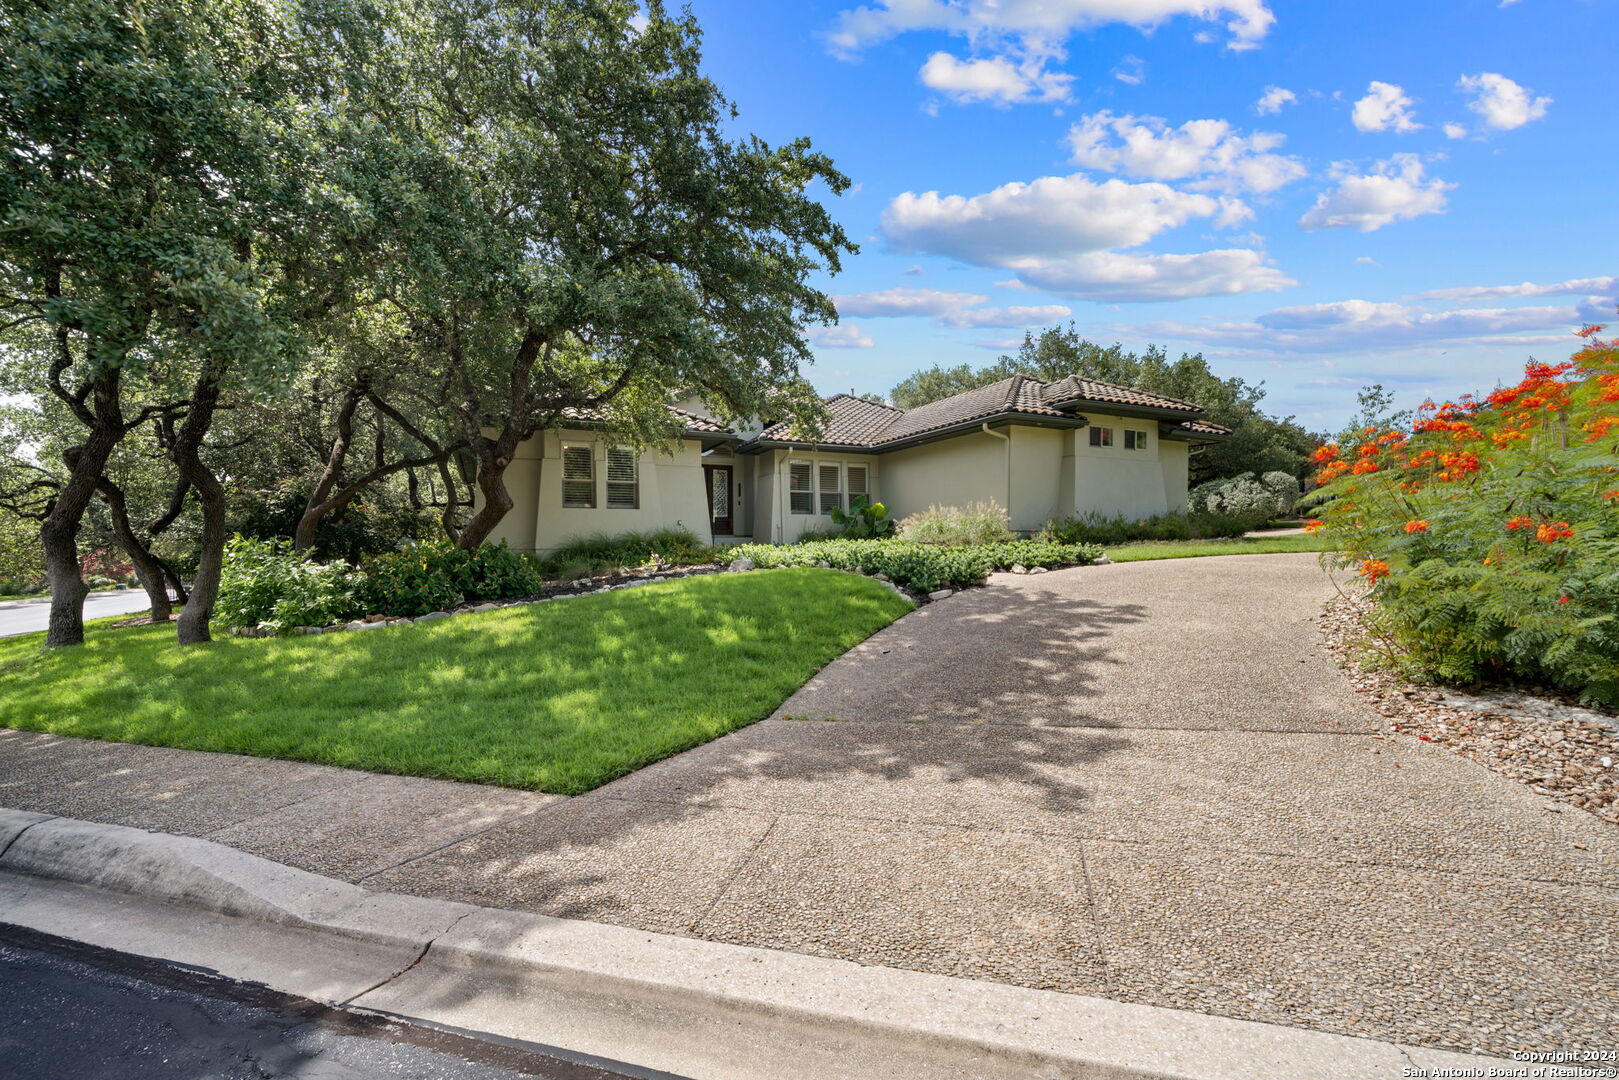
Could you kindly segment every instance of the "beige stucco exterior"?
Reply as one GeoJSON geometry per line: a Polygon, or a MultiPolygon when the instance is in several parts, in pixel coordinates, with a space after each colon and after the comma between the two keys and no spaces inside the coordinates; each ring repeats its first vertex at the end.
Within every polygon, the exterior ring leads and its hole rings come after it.
{"type": "Polygon", "coordinates": [[[605,494],[607,434],[586,430],[550,431],[523,442],[505,477],[515,505],[491,536],[517,550],[546,553],[579,536],[684,525],[708,543],[726,539],[712,534],[705,464],[732,467],[733,538],[782,543],[796,541],[806,530],[829,528],[817,486],[823,464],[839,467],[844,506],[849,498],[848,465],[865,466],[872,499],[885,503],[896,521],[932,506],[992,501],[1008,509],[1012,529],[1032,533],[1053,517],[1090,513],[1140,518],[1185,508],[1190,447],[1186,442],[1160,438],[1157,421],[1087,411],[1088,426],[1079,428],[1002,424],[880,454],[773,448],[745,454],[723,445],[704,452],[700,439],[686,438],[640,453],[637,508],[609,508],[605,494]],[[588,446],[595,464],[596,507],[563,506],[561,456],[564,445],[588,446]],[[788,478],[791,461],[811,464],[814,511],[794,512],[788,478]],[[1111,446],[1091,445],[1091,429],[1111,430],[1111,446]],[[1126,447],[1125,431],[1143,432],[1141,450],[1126,447]]]}

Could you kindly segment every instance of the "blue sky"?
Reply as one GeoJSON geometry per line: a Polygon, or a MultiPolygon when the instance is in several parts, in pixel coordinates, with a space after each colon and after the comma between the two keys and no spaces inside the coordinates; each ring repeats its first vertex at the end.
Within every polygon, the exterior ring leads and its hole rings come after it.
{"type": "Polygon", "coordinates": [[[870,0],[866,2],[691,0],[705,34],[705,67],[742,111],[737,127],[774,141],[808,135],[856,184],[829,205],[862,248],[825,287],[840,298],[841,326],[818,333],[811,378],[822,391],[882,392],[919,366],[990,362],[1034,327],[1073,320],[1092,341],[1203,352],[1218,372],[1266,382],[1268,408],[1324,430],[1347,417],[1359,386],[1382,381],[1409,403],[1510,380],[1525,360],[1566,357],[1580,321],[1611,316],[1619,285],[1615,244],[1619,66],[1606,57],[1619,30],[1619,5],[1607,0],[1310,0],[870,0]]]}

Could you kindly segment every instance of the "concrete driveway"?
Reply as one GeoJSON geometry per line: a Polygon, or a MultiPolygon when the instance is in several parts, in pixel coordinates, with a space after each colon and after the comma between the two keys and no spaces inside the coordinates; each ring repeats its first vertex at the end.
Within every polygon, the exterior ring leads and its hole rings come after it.
{"type": "Polygon", "coordinates": [[[573,799],[212,754],[0,732],[0,805],[207,837],[269,858],[379,888],[893,966],[1461,1050],[1612,1049],[1619,1024],[1619,830],[1425,743],[1377,734],[1378,723],[1319,648],[1315,617],[1334,588],[1309,554],[1181,559],[998,578],[909,615],[829,666],[770,719],[573,799]]]}
{"type": "MultiPolygon", "coordinates": [[[[48,622],[49,598],[34,598],[25,600],[0,601],[0,638],[45,630],[48,622]]],[[[94,591],[85,598],[84,615],[86,620],[116,615],[124,615],[148,611],[151,605],[146,594],[142,589],[94,591]]]]}

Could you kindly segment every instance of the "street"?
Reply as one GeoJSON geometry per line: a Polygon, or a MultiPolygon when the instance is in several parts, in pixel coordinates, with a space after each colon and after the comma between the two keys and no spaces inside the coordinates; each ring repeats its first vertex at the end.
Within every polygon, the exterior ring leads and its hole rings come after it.
{"type": "Polygon", "coordinates": [[[0,1076],[47,1080],[271,1080],[510,1080],[535,1076],[551,1080],[621,1080],[626,1076],[663,1076],[626,1067],[620,1072],[586,1062],[330,1007],[206,974],[66,942],[0,923],[0,1049],[0,1076]]]}
{"type": "MultiPolygon", "coordinates": [[[[14,636],[29,632],[42,631],[48,626],[49,598],[36,599],[0,601],[0,637],[14,636]]],[[[93,592],[85,598],[84,615],[85,620],[147,611],[150,606],[146,593],[139,588],[93,592]]]]}

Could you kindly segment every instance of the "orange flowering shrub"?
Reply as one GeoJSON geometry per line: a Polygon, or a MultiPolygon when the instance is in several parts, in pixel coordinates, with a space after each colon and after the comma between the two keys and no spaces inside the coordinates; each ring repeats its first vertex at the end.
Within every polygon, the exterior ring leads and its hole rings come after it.
{"type": "Polygon", "coordinates": [[[1619,346],[1587,326],[1582,348],[1563,364],[1528,363],[1522,381],[1486,395],[1423,405],[1408,426],[1363,428],[1316,451],[1320,529],[1335,545],[1344,564],[1358,569],[1378,602],[1377,617],[1401,651],[1400,662],[1431,677],[1460,681],[1519,676],[1560,685],[1597,704],[1619,704],[1619,346]]]}

